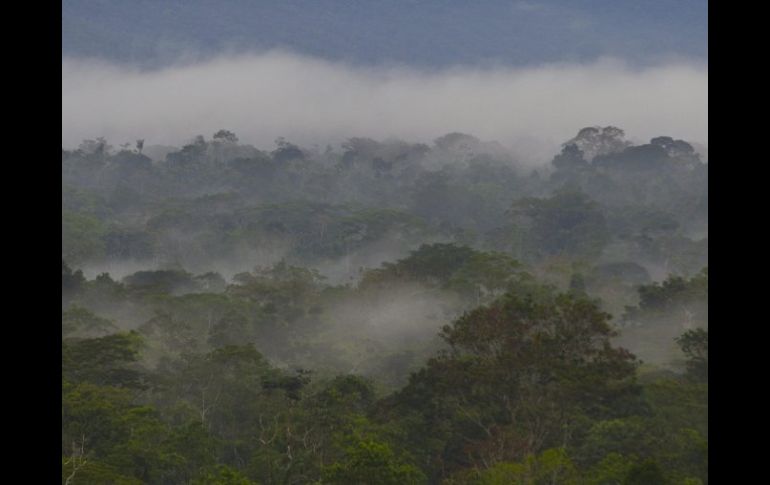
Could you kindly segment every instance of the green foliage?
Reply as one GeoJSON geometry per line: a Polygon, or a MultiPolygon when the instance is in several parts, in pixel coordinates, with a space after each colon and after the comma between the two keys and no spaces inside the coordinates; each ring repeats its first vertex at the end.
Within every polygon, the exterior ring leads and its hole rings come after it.
{"type": "Polygon", "coordinates": [[[135,366],[142,340],[138,333],[133,331],[126,333],[118,333],[96,338],[67,339],[62,342],[62,377],[71,382],[89,382],[101,385],[138,388],[142,386],[142,371],[135,366]]]}
{"type": "Polygon", "coordinates": [[[104,254],[105,246],[103,238],[107,228],[95,217],[66,210],[62,210],[62,258],[73,263],[80,263],[89,260],[97,260],[104,254]]]}
{"type": "Polygon", "coordinates": [[[640,302],[639,306],[641,310],[654,311],[661,311],[669,309],[675,305],[691,301],[695,301],[708,298],[708,269],[704,268],[701,272],[688,280],[678,276],[672,276],[666,279],[662,284],[655,283],[648,285],[639,287],[640,302]]]}
{"type": "MultiPolygon", "coordinates": [[[[690,278],[670,276],[663,282],[640,286],[638,290],[640,301],[638,306],[626,308],[621,320],[625,330],[620,342],[626,345],[635,342],[640,357],[647,361],[669,364],[681,360],[682,353],[675,343],[684,332],[694,331],[694,335],[700,335],[701,330],[708,332],[708,271],[705,267],[700,273],[690,278]],[[640,343],[645,345],[644,349],[640,348],[640,343]]],[[[700,373],[707,372],[707,366],[703,367],[701,362],[700,373]]]]}
{"type": "Polygon", "coordinates": [[[265,389],[279,389],[283,390],[288,398],[295,400],[300,400],[300,391],[310,382],[310,378],[306,375],[310,372],[301,369],[296,372],[296,375],[284,376],[286,375],[265,378],[262,382],[262,387],[265,389]]]}
{"type": "Polygon", "coordinates": [[[192,482],[193,485],[258,485],[258,483],[249,479],[236,470],[225,465],[218,465],[214,471],[208,473],[203,477],[192,482]]]}
{"type": "Polygon", "coordinates": [[[587,432],[581,447],[581,455],[584,460],[594,463],[609,455],[632,456],[647,456],[657,451],[656,447],[660,445],[659,436],[650,433],[651,426],[648,420],[638,416],[634,416],[629,418],[604,420],[594,423],[587,432]]]}
{"type": "Polygon", "coordinates": [[[86,281],[84,276],[81,270],[73,271],[66,262],[62,259],[62,297],[65,298],[71,297],[78,293],[82,288],[86,281]]]}
{"type": "Polygon", "coordinates": [[[76,333],[87,334],[101,334],[117,328],[110,320],[99,317],[85,308],[76,306],[71,306],[62,312],[62,336],[69,336],[76,333]]]}
{"type": "Polygon", "coordinates": [[[658,464],[653,461],[649,461],[633,466],[629,471],[622,483],[622,485],[666,485],[668,482],[658,464]]]}
{"type": "Polygon", "coordinates": [[[396,458],[388,444],[365,440],[353,444],[345,448],[345,456],[344,461],[335,463],[323,468],[322,473],[322,483],[349,485],[367,484],[372,485],[413,485],[426,483],[426,479],[420,470],[412,465],[402,462],[396,458]]]}
{"type": "Polygon", "coordinates": [[[196,285],[192,275],[184,271],[174,270],[160,270],[156,271],[140,271],[128,276],[122,280],[130,289],[139,289],[147,291],[170,293],[174,291],[192,291],[196,289],[198,285],[196,285]]]}
{"type": "Polygon", "coordinates": [[[623,481],[629,474],[631,470],[635,465],[635,460],[629,458],[620,454],[612,452],[607,454],[604,458],[588,470],[585,475],[585,483],[591,485],[617,485],[623,483],[623,481]]]}
{"type": "Polygon", "coordinates": [[[609,340],[613,333],[607,321],[609,316],[599,310],[593,302],[564,294],[521,295],[509,292],[491,305],[478,308],[445,327],[442,334],[453,350],[429,361],[425,368],[411,377],[409,385],[396,395],[394,405],[406,415],[418,411],[418,424],[412,422],[410,431],[418,447],[426,449],[428,437],[442,440],[441,460],[444,467],[485,463],[519,459],[559,444],[581,429],[585,420],[635,412],[639,405],[639,390],[634,381],[635,365],[634,357],[624,350],[612,347],[609,340]]]}
{"type": "Polygon", "coordinates": [[[102,484],[119,485],[140,485],[144,483],[143,481],[133,477],[124,475],[118,472],[116,468],[90,459],[83,458],[76,456],[62,457],[62,485],[85,485],[98,483],[102,484]]]}
{"type": "Polygon", "coordinates": [[[662,137],[631,147],[617,127],[583,129],[555,159],[550,177],[518,167],[499,146],[457,132],[426,145],[358,138],[346,141],[341,152],[302,148],[281,138],[271,152],[240,144],[234,133],[221,129],[210,139],[201,137],[155,162],[126,145],[115,153],[104,139],[86,141],[79,150],[62,151],[62,483],[146,483],[150,484],[349,483],[543,484],[708,483],[708,284],[707,259],[708,170],[686,142],[662,137]],[[114,271],[88,280],[79,268],[114,271]],[[644,373],[628,348],[647,361],[644,373]],[[680,360],[688,374],[675,373],[680,360]]]}
{"type": "Polygon", "coordinates": [[[527,456],[525,460],[519,463],[501,462],[472,476],[465,479],[464,483],[476,485],[506,485],[510,484],[533,485],[543,485],[555,483],[567,485],[575,485],[582,483],[576,468],[563,449],[556,448],[545,450],[537,456],[531,455],[527,456]]]}
{"type": "Polygon", "coordinates": [[[689,375],[694,379],[703,382],[708,382],[708,331],[701,328],[689,330],[676,339],[678,344],[687,358],[687,370],[689,375]]]}
{"type": "Polygon", "coordinates": [[[568,255],[578,258],[596,258],[607,243],[610,236],[605,218],[599,206],[585,194],[567,191],[558,193],[548,199],[526,198],[517,201],[510,209],[515,223],[525,228],[530,252],[540,257],[559,255],[568,255]]]}
{"type": "Polygon", "coordinates": [[[461,268],[476,254],[471,248],[449,244],[434,244],[432,245],[423,245],[417,250],[412,252],[408,258],[400,261],[396,264],[396,271],[404,273],[408,276],[421,280],[445,282],[457,271],[461,268]]]}
{"type": "Polygon", "coordinates": [[[489,301],[514,287],[520,287],[529,282],[529,275],[524,272],[521,264],[506,254],[501,253],[477,251],[466,246],[451,244],[437,243],[421,246],[407,257],[394,263],[386,263],[379,269],[370,271],[365,274],[361,286],[365,288],[370,286],[385,285],[399,281],[415,281],[425,285],[453,291],[475,304],[489,301]]]}

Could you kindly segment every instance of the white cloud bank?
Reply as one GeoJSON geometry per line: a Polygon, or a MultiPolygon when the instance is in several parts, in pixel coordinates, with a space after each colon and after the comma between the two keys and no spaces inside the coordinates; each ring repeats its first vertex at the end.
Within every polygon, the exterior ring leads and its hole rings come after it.
{"type": "Polygon", "coordinates": [[[525,154],[545,156],[544,147],[552,153],[561,142],[573,136],[581,126],[614,125],[624,129],[631,140],[646,141],[653,136],[667,135],[706,145],[707,141],[708,66],[679,61],[638,69],[615,60],[602,60],[589,64],[554,64],[533,68],[454,68],[434,72],[401,67],[362,68],[284,53],[274,52],[260,55],[224,57],[201,63],[148,72],[93,61],[66,59],[62,61],[62,146],[75,148],[83,139],[103,136],[114,144],[145,138],[147,144],[183,144],[199,133],[208,137],[221,127],[235,132],[242,141],[267,150],[280,135],[301,145],[336,143],[348,137],[365,136],[380,139],[395,137],[410,141],[429,142],[439,136],[456,131],[472,134],[485,140],[496,140],[525,154]]]}

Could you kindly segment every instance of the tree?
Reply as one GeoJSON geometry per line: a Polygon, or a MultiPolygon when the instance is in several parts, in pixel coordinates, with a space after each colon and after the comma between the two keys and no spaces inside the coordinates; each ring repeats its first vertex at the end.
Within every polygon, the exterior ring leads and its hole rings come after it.
{"type": "Polygon", "coordinates": [[[82,142],[78,149],[83,155],[100,159],[107,155],[111,152],[112,148],[103,137],[99,137],[95,140],[89,139],[82,142]]]}
{"type": "Polygon", "coordinates": [[[514,224],[521,227],[525,233],[530,254],[536,253],[539,257],[561,255],[583,258],[594,258],[600,255],[610,238],[606,220],[600,207],[588,196],[580,192],[562,191],[547,199],[531,198],[523,198],[513,204],[510,211],[514,224]]]}
{"type": "Polygon", "coordinates": [[[688,330],[676,339],[676,341],[687,358],[687,372],[694,380],[708,382],[708,331],[702,328],[688,330]]]}
{"type": "Polygon", "coordinates": [[[86,335],[97,335],[107,333],[117,328],[109,319],[99,317],[87,309],[79,306],[72,306],[62,312],[62,336],[66,337],[76,333],[86,335]]]}
{"type": "Polygon", "coordinates": [[[214,140],[226,142],[231,143],[238,143],[238,138],[233,132],[223,129],[216,132],[213,136],[214,140]]]}
{"type": "Polygon", "coordinates": [[[427,482],[425,477],[419,469],[398,459],[387,444],[368,439],[363,439],[345,448],[345,461],[335,463],[324,468],[322,474],[324,483],[339,485],[357,485],[361,484],[378,485],[415,485],[427,482]]]}
{"type": "Polygon", "coordinates": [[[424,459],[433,461],[433,466],[450,471],[456,467],[475,466],[487,467],[497,462],[523,459],[526,455],[569,443],[586,420],[637,412],[639,408],[639,389],[634,380],[636,360],[627,350],[612,347],[610,340],[614,333],[609,324],[610,316],[602,312],[594,302],[568,294],[557,294],[542,290],[538,292],[510,292],[489,305],[475,309],[444,328],[441,335],[450,347],[449,351],[429,361],[426,367],[413,375],[408,385],[393,398],[392,405],[408,416],[417,413],[420,419],[410,418],[410,439],[416,440],[418,449],[436,451],[424,459]]]}
{"type": "Polygon", "coordinates": [[[127,333],[118,333],[96,338],[74,339],[66,339],[62,341],[62,374],[65,379],[71,382],[89,382],[99,385],[107,385],[117,387],[144,388],[143,373],[136,364],[140,348],[143,344],[143,340],[138,333],[131,331],[127,333]]]}
{"type": "Polygon", "coordinates": [[[683,140],[675,140],[667,135],[650,139],[650,144],[659,146],[664,149],[670,158],[690,163],[700,163],[700,157],[699,155],[690,144],[683,140]]]}
{"type": "Polygon", "coordinates": [[[593,160],[597,156],[620,152],[632,144],[625,140],[625,134],[622,129],[612,126],[601,127],[600,126],[582,128],[574,138],[564,143],[564,146],[574,145],[585,155],[585,159],[589,161],[593,160]]]}
{"type": "Polygon", "coordinates": [[[563,146],[561,153],[554,157],[552,163],[558,170],[569,170],[582,167],[586,167],[588,165],[584,157],[584,153],[580,149],[575,143],[570,143],[563,146]]]}
{"type": "Polygon", "coordinates": [[[208,144],[202,135],[197,135],[191,142],[184,146],[178,151],[169,153],[166,157],[166,162],[169,168],[176,168],[189,169],[194,166],[203,163],[203,158],[208,148],[208,144]]]}
{"type": "Polygon", "coordinates": [[[616,152],[600,155],[594,158],[593,163],[598,166],[609,168],[613,168],[629,172],[636,177],[640,177],[635,171],[649,171],[659,170],[668,166],[670,161],[668,154],[665,149],[657,145],[649,144],[635,146],[629,146],[620,152],[616,152]]]}
{"type": "Polygon", "coordinates": [[[422,245],[410,254],[409,257],[398,261],[394,268],[396,272],[420,281],[444,284],[449,280],[451,276],[473,257],[475,251],[469,247],[450,244],[437,243],[429,245],[422,245]]]}
{"type": "Polygon", "coordinates": [[[672,317],[679,320],[679,327],[687,329],[694,326],[708,326],[708,268],[706,267],[690,279],[675,275],[671,275],[661,283],[655,282],[651,284],[638,286],[638,292],[640,301],[637,308],[628,308],[623,318],[627,321],[636,321],[642,323],[648,320],[654,321],[666,316],[672,317]]]}
{"type": "Polygon", "coordinates": [[[62,214],[62,258],[76,264],[100,258],[104,254],[105,244],[103,237],[106,231],[104,223],[94,216],[63,209],[62,214]]]}
{"type": "Polygon", "coordinates": [[[86,280],[81,270],[73,271],[66,262],[62,259],[62,298],[67,299],[73,296],[82,290],[83,285],[85,284],[86,280]]]}
{"type": "Polygon", "coordinates": [[[564,449],[556,448],[546,450],[538,455],[529,455],[521,462],[501,462],[483,470],[461,473],[459,477],[468,478],[459,482],[477,485],[499,485],[522,484],[544,485],[548,484],[575,485],[581,483],[578,470],[567,455],[564,449]]]}
{"type": "Polygon", "coordinates": [[[123,278],[123,282],[131,289],[156,292],[169,293],[176,291],[191,291],[198,288],[193,275],[183,270],[172,270],[139,271],[123,278]]]}
{"type": "Polygon", "coordinates": [[[203,477],[192,482],[192,485],[258,485],[258,483],[247,478],[237,470],[225,465],[218,465],[213,472],[209,472],[203,477]]]}
{"type": "Polygon", "coordinates": [[[294,160],[301,160],[305,159],[305,154],[298,146],[286,141],[283,137],[279,137],[275,142],[278,147],[271,153],[272,159],[279,163],[285,163],[294,160]]]}
{"type": "Polygon", "coordinates": [[[648,461],[632,467],[625,478],[622,483],[624,485],[665,485],[669,483],[659,466],[656,462],[649,460],[648,461]]]}
{"type": "Polygon", "coordinates": [[[246,326],[248,322],[247,318],[243,315],[235,311],[230,310],[226,313],[217,323],[213,325],[209,331],[208,344],[213,347],[222,347],[230,345],[237,345],[243,342],[245,335],[246,326]]]}

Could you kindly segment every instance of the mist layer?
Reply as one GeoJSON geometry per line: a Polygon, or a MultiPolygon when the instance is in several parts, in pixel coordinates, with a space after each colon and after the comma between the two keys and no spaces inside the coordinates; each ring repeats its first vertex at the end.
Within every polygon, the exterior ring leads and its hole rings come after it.
{"type": "Polygon", "coordinates": [[[71,148],[84,139],[103,136],[115,144],[145,138],[148,144],[183,144],[195,133],[209,135],[222,127],[234,131],[243,142],[269,147],[280,135],[302,144],[335,143],[352,136],[428,141],[452,131],[466,132],[516,148],[526,156],[545,157],[557,149],[558,143],[573,135],[576,126],[621,125],[631,137],[644,140],[663,133],[697,143],[707,143],[708,76],[706,66],[688,62],[668,63],[646,68],[632,68],[618,60],[602,60],[588,64],[553,64],[532,68],[454,68],[439,70],[424,70],[395,66],[373,68],[357,67],[277,51],[258,55],[223,57],[211,61],[149,71],[89,60],[64,59],[62,63],[62,144],[71,148]]]}

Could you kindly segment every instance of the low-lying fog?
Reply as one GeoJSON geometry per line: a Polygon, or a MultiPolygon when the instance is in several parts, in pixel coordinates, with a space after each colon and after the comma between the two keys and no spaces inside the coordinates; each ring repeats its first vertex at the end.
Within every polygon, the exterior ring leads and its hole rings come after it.
{"type": "Polygon", "coordinates": [[[644,68],[631,67],[619,60],[601,59],[589,64],[553,64],[524,68],[501,67],[484,69],[459,66],[440,70],[423,70],[403,66],[357,67],[281,52],[222,57],[205,62],[150,71],[82,59],[62,60],[62,144],[74,148],[84,139],[102,136],[116,143],[146,139],[148,145],[183,145],[195,133],[208,134],[225,127],[236,132],[242,141],[265,149],[281,136],[301,145],[322,145],[359,135],[379,139],[393,137],[423,143],[450,132],[467,132],[488,140],[495,140],[516,152],[523,161],[545,163],[559,150],[559,144],[574,135],[575,127],[590,126],[597,121],[622,127],[643,141],[662,133],[703,145],[707,140],[708,81],[707,66],[695,62],[675,61],[644,68]]]}

